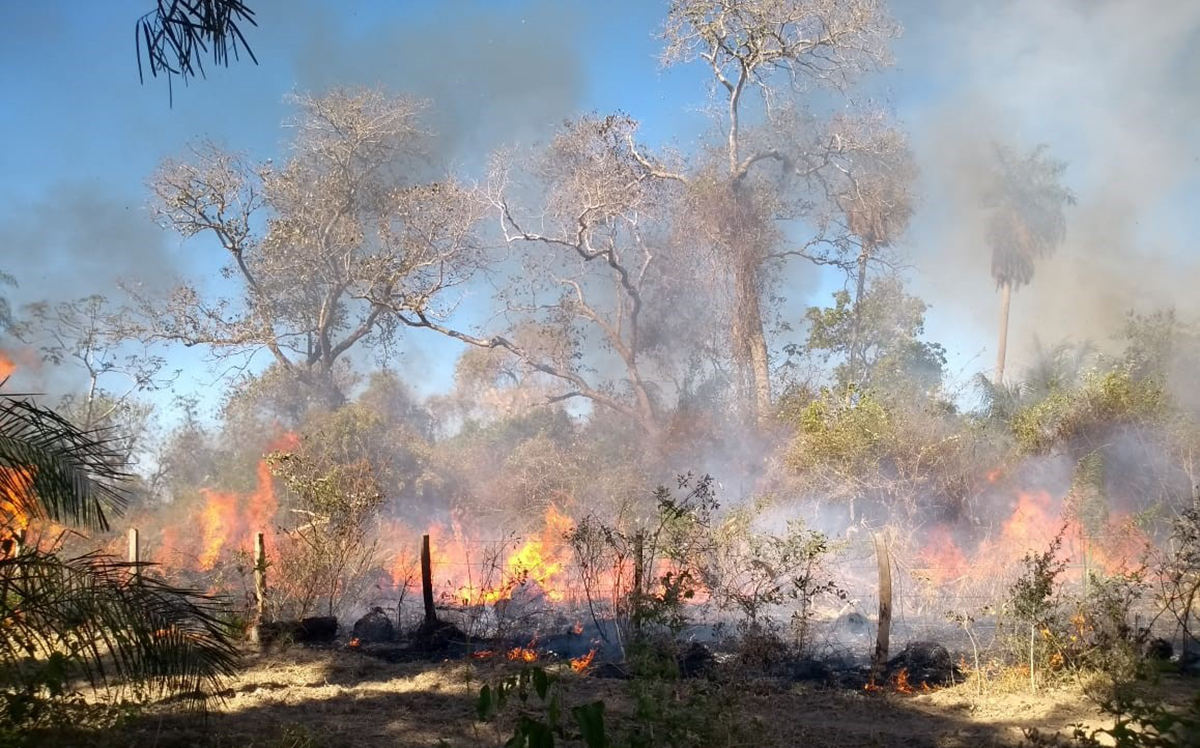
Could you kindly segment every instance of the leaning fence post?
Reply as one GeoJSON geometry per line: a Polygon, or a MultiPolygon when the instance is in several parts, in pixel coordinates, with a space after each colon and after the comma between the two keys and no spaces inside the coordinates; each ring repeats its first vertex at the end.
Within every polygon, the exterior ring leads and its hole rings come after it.
{"type": "Polygon", "coordinates": [[[260,624],[265,620],[266,604],[266,568],[265,537],[263,532],[257,532],[255,538],[254,560],[256,607],[257,619],[260,624]]]}
{"type": "Polygon", "coordinates": [[[890,628],[892,612],[892,581],[889,554],[885,538],[879,533],[875,533],[873,536],[878,565],[879,583],[879,607],[877,639],[872,666],[873,675],[878,676],[882,674],[887,662],[890,639],[890,628]]]}
{"type": "Polygon", "coordinates": [[[139,532],[137,528],[130,528],[128,532],[128,560],[131,565],[132,575],[136,578],[140,576],[140,557],[139,532]]]}

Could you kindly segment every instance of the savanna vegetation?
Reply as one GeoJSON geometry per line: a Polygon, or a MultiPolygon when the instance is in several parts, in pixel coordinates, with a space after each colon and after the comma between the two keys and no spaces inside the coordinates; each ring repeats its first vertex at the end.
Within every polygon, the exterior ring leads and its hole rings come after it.
{"type": "MultiPolygon", "coordinates": [[[[1196,616],[1200,611],[1200,409],[1192,384],[1200,353],[1197,325],[1169,308],[1133,311],[1108,339],[1047,345],[1019,368],[1007,356],[1010,304],[1071,229],[1072,169],[1047,144],[996,143],[980,184],[976,266],[996,280],[999,342],[996,368],[966,376],[949,371],[947,348],[925,330],[932,303],[914,292],[907,229],[923,206],[910,136],[893,113],[853,94],[860,78],[888,65],[899,26],[878,0],[671,0],[661,30],[661,63],[699,71],[713,93],[709,136],[688,150],[645,141],[640,123],[624,113],[588,113],[563,122],[548,140],[487,153],[480,168],[453,170],[431,157],[430,101],[377,87],[295,92],[283,148],[261,162],[234,145],[197,140],[146,177],[152,217],[212,269],[167,288],[130,284],[72,300],[0,305],[6,351],[84,382],[59,398],[0,394],[0,743],[313,746],[323,745],[700,746],[766,744],[980,744],[1186,746],[1200,739],[1196,616]],[[893,656],[929,638],[945,648],[944,683],[871,658],[879,625],[877,556],[889,554],[896,583],[893,656]],[[259,652],[245,642],[260,623],[337,616],[344,632],[332,649],[259,652]],[[348,647],[351,624],[378,607],[425,658],[361,646],[348,647]],[[454,359],[433,389],[405,374],[404,354],[422,341],[454,345],[454,359]],[[208,355],[219,395],[177,390],[172,354],[186,348],[208,355]],[[439,629],[431,629],[420,595],[420,536],[431,535],[439,629]],[[818,273],[845,279],[830,296],[797,309],[788,279],[818,273]],[[570,656],[539,642],[572,629],[596,637],[570,656]],[[128,528],[140,530],[140,559],[126,559],[128,528]],[[267,565],[252,555],[261,532],[267,565]],[[1062,708],[1033,714],[1031,701],[1062,708]]],[[[208,43],[220,65],[245,45],[254,12],[241,3],[166,3],[139,22],[138,50],[154,75],[194,77],[208,43]]],[[[12,265],[0,285],[26,282],[12,265]]]]}

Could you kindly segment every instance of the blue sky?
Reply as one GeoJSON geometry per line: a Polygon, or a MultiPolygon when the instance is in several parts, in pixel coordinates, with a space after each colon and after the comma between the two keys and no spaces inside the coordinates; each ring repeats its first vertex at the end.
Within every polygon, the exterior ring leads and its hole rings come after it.
{"type": "MultiPolygon", "coordinates": [[[[17,302],[114,292],[119,276],[167,286],[175,276],[212,277],[222,258],[201,238],[184,243],[149,222],[145,182],[157,163],[199,137],[211,138],[261,158],[282,156],[285,93],[342,84],[378,84],[431,97],[446,156],[468,172],[488,150],[514,140],[535,140],[573,113],[622,110],[641,120],[646,140],[690,148],[704,132],[708,77],[695,66],[662,71],[656,59],[665,4],[648,0],[464,0],[343,3],[332,0],[250,0],[261,26],[247,33],[261,64],[238,63],[178,89],[169,108],[165,81],[137,82],[133,22],[152,4],[146,0],[0,4],[0,143],[0,268],[18,277],[17,302]]],[[[1200,160],[1195,122],[1200,114],[1200,4],[1164,3],[1157,14],[1136,14],[1127,3],[1023,0],[905,0],[889,4],[906,31],[893,47],[897,66],[867,79],[852,95],[888,106],[909,132],[922,170],[922,204],[906,242],[914,288],[933,305],[927,331],[950,350],[952,372],[964,378],[991,365],[995,303],[972,188],[978,180],[980,147],[995,136],[1027,144],[1044,141],[1071,164],[1067,179],[1080,195],[1065,248],[1015,300],[1012,346],[1017,365],[1037,339],[1106,338],[1127,307],[1176,305],[1195,312],[1195,202],[1200,160]]],[[[435,386],[446,380],[457,346],[434,337],[410,335],[401,371],[435,386]]],[[[794,309],[824,301],[842,279],[797,266],[786,290],[794,309]]],[[[173,361],[188,370],[178,387],[217,393],[221,387],[196,351],[171,351],[173,361]]],[[[54,388],[55,374],[27,372],[25,386],[54,388]]]]}

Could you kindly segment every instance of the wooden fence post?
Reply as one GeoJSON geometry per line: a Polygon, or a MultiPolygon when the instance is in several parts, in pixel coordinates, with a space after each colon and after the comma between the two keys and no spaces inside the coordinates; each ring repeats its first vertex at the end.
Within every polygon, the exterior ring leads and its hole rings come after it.
{"type": "Polygon", "coordinates": [[[256,605],[257,621],[261,623],[265,620],[266,608],[266,567],[267,563],[265,549],[265,538],[263,532],[258,532],[255,537],[254,560],[256,605]]]}
{"type": "Polygon", "coordinates": [[[880,533],[874,533],[873,538],[877,557],[879,580],[879,609],[876,646],[872,664],[873,677],[881,676],[887,663],[890,640],[890,628],[892,613],[892,580],[890,566],[890,558],[886,540],[880,533]]]}
{"type": "Polygon", "coordinates": [[[432,578],[432,567],[430,541],[430,536],[426,534],[422,536],[421,558],[420,556],[423,599],[426,625],[433,625],[437,623],[437,616],[434,601],[432,578]]]}
{"type": "Polygon", "coordinates": [[[140,555],[139,532],[137,528],[130,528],[128,532],[128,560],[132,567],[132,573],[135,578],[140,576],[140,555]]]}

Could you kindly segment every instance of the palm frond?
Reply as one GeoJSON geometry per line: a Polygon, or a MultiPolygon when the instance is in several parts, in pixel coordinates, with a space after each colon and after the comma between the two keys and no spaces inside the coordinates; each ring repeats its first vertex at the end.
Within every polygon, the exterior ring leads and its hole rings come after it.
{"type": "Polygon", "coordinates": [[[978,373],[975,378],[976,388],[980,395],[983,413],[985,418],[990,421],[1003,422],[1009,420],[1021,406],[1023,397],[1023,389],[1019,383],[1011,383],[995,382],[982,373],[978,373]]]}
{"type": "Polygon", "coordinates": [[[1027,396],[1036,399],[1041,399],[1056,391],[1072,387],[1079,383],[1086,369],[1095,356],[1095,348],[1090,342],[1074,343],[1065,341],[1048,348],[1035,339],[1035,352],[1032,363],[1025,372],[1023,379],[1023,386],[1027,396]]]}
{"type": "Polygon", "coordinates": [[[45,667],[58,667],[61,679],[82,678],[94,687],[135,686],[148,696],[180,695],[202,701],[217,688],[223,678],[235,672],[238,657],[223,601],[191,590],[176,588],[152,577],[132,574],[133,565],[96,553],[70,558],[36,549],[28,549],[17,556],[0,559],[0,623],[6,634],[0,638],[0,688],[19,691],[45,683],[45,667]]]}
{"type": "Polygon", "coordinates": [[[138,19],[135,30],[139,78],[144,84],[143,54],[148,62],[151,75],[156,77],[161,73],[167,77],[172,99],[171,79],[177,75],[185,81],[190,77],[204,76],[203,56],[211,51],[214,64],[228,67],[230,52],[236,61],[239,57],[239,46],[257,65],[257,60],[239,25],[244,22],[256,27],[254,12],[241,0],[158,0],[155,8],[138,19]]]}
{"type": "Polygon", "coordinates": [[[102,530],[108,529],[108,513],[121,513],[127,501],[118,484],[130,476],[124,472],[116,446],[105,431],[84,432],[62,417],[30,400],[0,396],[0,500],[7,500],[13,513],[102,530]]]}

